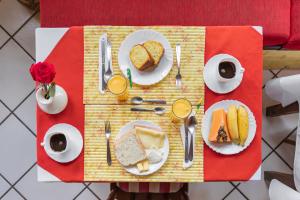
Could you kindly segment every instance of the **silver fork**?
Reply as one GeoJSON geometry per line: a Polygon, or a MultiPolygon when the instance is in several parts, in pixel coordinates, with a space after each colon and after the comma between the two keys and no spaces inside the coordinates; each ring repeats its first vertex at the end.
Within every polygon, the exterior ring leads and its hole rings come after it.
{"type": "Polygon", "coordinates": [[[180,44],[176,44],[176,54],[177,66],[177,70],[178,68],[177,74],[175,78],[176,78],[176,86],[179,88],[181,88],[182,82],[181,84],[182,80],[181,82],[182,77],[180,73],[180,60],[181,52],[181,48],[180,44]]]}
{"type": "Polygon", "coordinates": [[[110,139],[111,131],[110,121],[105,121],[105,133],[107,144],[107,163],[110,167],[112,163],[111,158],[110,144],[109,139],[110,139]]]}
{"type": "Polygon", "coordinates": [[[112,68],[111,63],[111,58],[112,60],[111,51],[111,43],[108,39],[107,42],[107,49],[106,49],[107,51],[108,67],[105,73],[104,74],[104,80],[107,82],[111,77],[112,75],[111,66],[112,68]]]}

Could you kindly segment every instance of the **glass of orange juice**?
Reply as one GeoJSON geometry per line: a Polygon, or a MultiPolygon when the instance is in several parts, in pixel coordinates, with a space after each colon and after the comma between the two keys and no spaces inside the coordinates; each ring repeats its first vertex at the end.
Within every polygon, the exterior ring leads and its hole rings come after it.
{"type": "Polygon", "coordinates": [[[173,102],[171,111],[170,115],[171,121],[177,123],[175,122],[180,122],[180,121],[185,119],[186,118],[191,114],[192,110],[192,105],[190,101],[185,98],[180,98],[182,99],[177,99],[177,100],[173,102]]]}
{"type": "Polygon", "coordinates": [[[107,85],[107,87],[110,92],[115,95],[116,95],[118,100],[121,101],[125,101],[127,100],[129,96],[128,81],[124,76],[120,75],[114,75],[108,80],[107,85]]]}

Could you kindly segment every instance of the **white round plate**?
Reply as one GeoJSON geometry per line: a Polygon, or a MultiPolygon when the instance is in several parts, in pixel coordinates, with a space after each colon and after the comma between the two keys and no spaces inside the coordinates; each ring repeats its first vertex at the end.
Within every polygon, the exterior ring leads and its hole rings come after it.
{"type": "Polygon", "coordinates": [[[79,130],[75,127],[69,124],[63,123],[61,123],[59,124],[54,125],[50,128],[49,128],[46,134],[49,132],[60,132],[67,133],[68,136],[71,142],[70,145],[71,145],[69,150],[61,154],[53,155],[55,154],[47,154],[49,157],[58,162],[63,163],[67,163],[72,161],[76,159],[80,154],[83,148],[83,139],[81,134],[79,130]]]}
{"type": "MultiPolygon", "coordinates": [[[[163,153],[163,157],[161,161],[159,163],[151,164],[149,162],[149,170],[144,172],[139,172],[139,171],[136,166],[124,167],[129,173],[142,176],[151,174],[159,170],[163,165],[166,161],[168,157],[169,151],[169,143],[167,135],[166,134],[164,142],[164,146],[160,149],[159,150],[163,153]]],[[[154,128],[162,131],[162,129],[157,125],[151,122],[142,120],[137,120],[128,123],[120,129],[120,130],[115,140],[119,139],[121,136],[127,133],[131,130],[134,129],[134,126],[137,125],[152,127],[154,128]]]]}
{"type": "Polygon", "coordinates": [[[208,146],[213,150],[221,154],[228,155],[236,154],[246,149],[250,144],[254,138],[256,131],[256,121],[254,116],[252,112],[246,105],[239,101],[235,100],[224,100],[214,104],[206,111],[202,121],[202,135],[203,139],[208,146]],[[235,106],[243,105],[246,109],[248,113],[249,119],[249,128],[248,137],[246,141],[244,146],[242,146],[232,143],[220,144],[212,142],[211,143],[208,139],[210,131],[212,116],[213,111],[217,109],[223,108],[226,112],[227,110],[230,105],[237,105],[235,106]]]}
{"type": "Polygon", "coordinates": [[[151,85],[157,83],[167,76],[171,69],[173,64],[173,51],[170,44],[166,38],[160,33],[152,30],[148,30],[139,30],[132,33],[128,35],[122,43],[119,49],[118,56],[118,60],[119,66],[123,74],[127,77],[127,68],[130,68],[131,71],[132,81],[133,82],[139,85],[151,85]],[[135,68],[131,62],[129,55],[131,50],[133,46],[144,43],[149,40],[159,41],[164,47],[164,54],[159,63],[157,67],[152,71],[140,71],[135,68]]]}
{"type": "Polygon", "coordinates": [[[204,81],[207,87],[215,93],[224,94],[228,93],[234,90],[241,84],[243,77],[243,73],[237,73],[237,77],[227,82],[221,82],[217,80],[216,69],[219,65],[220,61],[225,58],[232,58],[237,59],[232,56],[228,54],[217,54],[209,59],[205,65],[203,73],[204,81]]]}

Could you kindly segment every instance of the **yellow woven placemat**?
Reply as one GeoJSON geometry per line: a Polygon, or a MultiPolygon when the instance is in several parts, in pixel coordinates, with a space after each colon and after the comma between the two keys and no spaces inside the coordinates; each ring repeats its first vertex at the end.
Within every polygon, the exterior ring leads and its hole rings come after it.
{"type": "MultiPolygon", "coordinates": [[[[203,107],[196,113],[199,124],[197,127],[195,140],[196,144],[193,164],[191,168],[184,170],[182,166],[184,157],[184,152],[178,125],[171,124],[168,114],[162,116],[158,116],[152,113],[130,112],[130,105],[85,105],[85,117],[84,162],[84,181],[97,181],[120,182],[124,181],[133,182],[203,182],[203,142],[200,130],[203,113],[203,107]],[[152,175],[144,176],[136,176],[129,173],[122,167],[116,159],[113,146],[113,142],[121,127],[133,120],[140,120],[138,119],[148,120],[160,126],[168,135],[170,149],[168,159],[161,169],[152,175]],[[109,167],[106,162],[106,141],[104,131],[104,120],[110,120],[112,131],[111,140],[112,162],[112,166],[109,167]]],[[[166,106],[167,110],[170,111],[170,106],[166,106]]]]}
{"type": "Polygon", "coordinates": [[[103,33],[107,33],[112,45],[112,58],[113,68],[115,73],[121,73],[118,64],[118,50],[122,41],[126,38],[127,35],[139,29],[151,29],[162,33],[169,41],[173,50],[173,68],[166,78],[157,84],[148,88],[135,85],[130,90],[130,97],[135,96],[142,96],[145,98],[150,98],[155,99],[159,98],[167,100],[168,103],[172,103],[176,99],[187,96],[194,106],[204,94],[204,84],[202,74],[203,74],[205,42],[205,27],[187,26],[145,26],[141,27],[129,26],[86,26],[84,29],[84,96],[83,100],[84,104],[118,104],[117,100],[108,92],[104,95],[100,94],[98,90],[98,45],[99,38],[103,33]],[[177,43],[181,43],[181,72],[183,79],[183,86],[182,90],[177,89],[175,85],[175,77],[177,72],[176,61],[175,46],[177,43]]]}

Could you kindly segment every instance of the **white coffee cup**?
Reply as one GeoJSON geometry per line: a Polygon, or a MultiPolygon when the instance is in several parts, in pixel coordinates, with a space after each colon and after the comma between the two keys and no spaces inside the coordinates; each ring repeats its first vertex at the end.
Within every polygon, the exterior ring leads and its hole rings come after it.
{"type": "Polygon", "coordinates": [[[42,143],[41,142],[41,146],[43,146],[45,150],[48,155],[60,155],[66,153],[70,148],[70,142],[71,142],[68,136],[68,134],[60,132],[48,132],[44,137],[44,139],[42,143]],[[50,140],[52,136],[53,136],[57,134],[61,134],[65,136],[66,140],[66,148],[64,150],[60,151],[54,151],[50,145],[50,140]]]}
{"type": "Polygon", "coordinates": [[[230,55],[225,55],[227,56],[219,60],[218,64],[217,62],[216,70],[217,80],[221,82],[227,82],[232,80],[244,73],[245,69],[242,67],[240,62],[234,57],[230,55]],[[219,68],[220,63],[222,63],[223,62],[230,62],[234,64],[235,68],[235,73],[233,77],[231,78],[225,78],[220,75],[219,68]]]}

